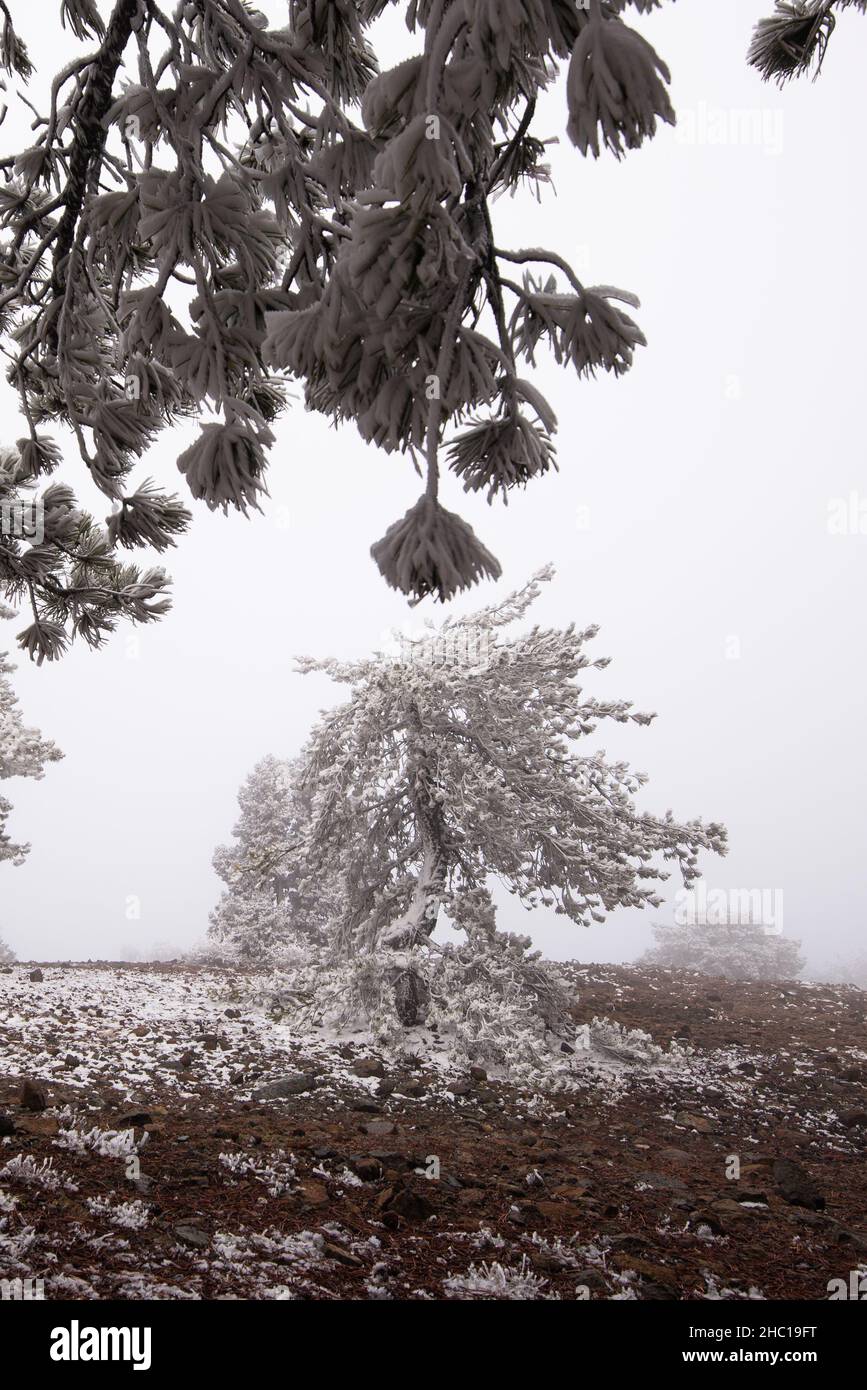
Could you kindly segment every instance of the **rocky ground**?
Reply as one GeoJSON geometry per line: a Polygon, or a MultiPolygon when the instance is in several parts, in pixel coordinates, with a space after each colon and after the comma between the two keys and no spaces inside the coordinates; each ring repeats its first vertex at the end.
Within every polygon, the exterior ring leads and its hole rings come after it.
{"type": "Polygon", "coordinates": [[[584,1060],[565,1090],[542,1093],[413,1055],[381,1056],[362,1039],[301,1038],[244,1003],[237,976],[183,965],[51,964],[0,970],[0,1280],[41,1279],[47,1299],[405,1299],[482,1298],[605,1299],[828,1298],[829,1282],[867,1268],[865,1149],[867,1145],[867,1025],[864,992],[837,986],[731,984],[676,972],[603,966],[572,966],[579,1018],[606,1017],[678,1046],[670,1060],[643,1065],[606,1057],[584,1060]]]}

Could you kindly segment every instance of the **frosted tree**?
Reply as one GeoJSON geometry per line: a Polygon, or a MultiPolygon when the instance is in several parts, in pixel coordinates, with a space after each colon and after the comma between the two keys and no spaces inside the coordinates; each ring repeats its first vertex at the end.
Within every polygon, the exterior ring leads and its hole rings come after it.
{"type": "Polygon", "coordinates": [[[749,919],[715,922],[701,920],[682,923],[654,925],[655,944],[641,959],[642,964],[682,969],[732,979],[767,981],[796,978],[802,972],[805,963],[799,952],[800,942],[768,930],[761,922],[749,919]]]}
{"type": "Polygon", "coordinates": [[[293,856],[298,848],[302,821],[309,813],[309,799],[298,783],[297,764],[270,756],[259,761],[238,793],[240,817],[233,829],[234,843],[216,849],[212,865],[226,888],[210,918],[209,937],[213,943],[235,959],[262,964],[273,958],[282,947],[302,937],[315,938],[329,902],[323,883],[315,894],[304,891],[301,869],[293,856]]]}
{"type": "MultiPolygon", "coordinates": [[[[35,21],[27,6],[5,0],[0,29],[0,61],[34,118],[32,144],[0,160],[0,317],[23,417],[21,475],[31,480],[60,468],[64,449],[49,428],[63,426],[89,478],[112,504],[105,529],[89,524],[66,558],[79,569],[66,578],[50,567],[61,547],[30,558],[49,583],[29,595],[36,616],[20,644],[39,657],[54,659],[77,632],[97,644],[130,597],[153,617],[165,610],[165,574],[153,569],[135,577],[110,569],[119,548],[166,550],[187,527],[190,515],[176,495],[133,475],[154,437],[184,415],[204,416],[198,436],[177,461],[190,494],[213,509],[255,509],[266,489],[267,458],[288,378],[301,382],[306,405],[336,423],[352,422],[370,444],[403,454],[425,480],[420,500],[372,548],[386,580],[414,601],[430,594],[442,600],[501,568],[464,520],[440,501],[441,476],[448,468],[466,489],[500,499],[555,467],[555,412],[524,373],[542,347],[581,377],[627,371],[644,336],[628,311],[638,300],[611,285],[586,287],[556,249],[504,246],[494,231],[493,200],[526,184],[540,194],[551,178],[535,116],[538,98],[565,68],[565,130],[580,154],[624,156],[673,120],[665,63],[622,15],[656,9],[658,0],[420,0],[400,4],[418,51],[392,69],[380,71],[369,28],[397,0],[289,0],[287,24],[276,29],[245,0],[188,0],[169,12],[153,0],[114,0],[104,20],[93,0],[61,0],[59,17],[69,33],[70,59],[40,98],[22,28],[35,21]]],[[[23,576],[0,555],[0,581],[19,586],[23,576]]]]}
{"type": "Polygon", "coordinates": [[[17,958],[16,954],[0,936],[0,965],[5,965],[12,964],[17,958]]]}
{"type": "Polygon", "coordinates": [[[528,909],[545,905],[578,925],[599,921],[616,908],[657,906],[657,889],[673,865],[688,885],[697,877],[699,851],[725,852],[725,830],[717,824],[653,816],[635,803],[646,777],[599,751],[581,751],[604,721],[649,723],[654,716],[635,712],[627,701],[593,698],[579,683],[584,672],[608,665],[584,650],[598,629],[509,631],[525,614],[553,572],[549,566],[507,599],[467,618],[449,620],[394,661],[375,655],[366,661],[302,660],[301,671],[323,671],[351,688],[350,698],[324,717],[311,737],[303,780],[311,793],[311,814],[296,852],[299,869],[312,882],[339,864],[341,910],[333,931],[337,954],[374,957],[393,987],[398,1015],[407,1024],[424,1018],[428,1002],[427,963],[432,934],[442,915],[467,934],[462,958],[468,970],[501,968],[507,957],[532,988],[544,992],[544,977],[524,955],[530,940],[497,932],[490,886],[495,879],[528,909]]]}
{"type": "MultiPolygon", "coordinates": [[[[44,739],[39,731],[23,724],[20,708],[9,679],[15,668],[8,660],[5,653],[0,653],[0,780],[4,781],[16,777],[39,779],[43,777],[46,763],[59,761],[63,755],[51,741],[44,739]]],[[[6,797],[0,797],[0,861],[9,861],[20,866],[29,851],[30,845],[14,843],[9,837],[6,827],[12,806],[6,797]]],[[[0,604],[0,617],[8,618],[14,615],[0,604]]]]}
{"type": "Polygon", "coordinates": [[[773,14],[757,23],[749,52],[749,61],[761,74],[765,80],[774,80],[779,85],[814,68],[814,79],[821,70],[828,44],[836,26],[838,14],[850,8],[867,13],[867,0],[777,0],[773,14]]]}

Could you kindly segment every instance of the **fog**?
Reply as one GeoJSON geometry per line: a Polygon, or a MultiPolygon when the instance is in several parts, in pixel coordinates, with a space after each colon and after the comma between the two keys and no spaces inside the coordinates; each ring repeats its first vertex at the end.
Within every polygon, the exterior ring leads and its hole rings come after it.
{"type": "MultiPolygon", "coordinates": [[[[466,594],[454,607],[466,612],[517,586],[549,560],[558,570],[534,611],[541,624],[601,625],[593,650],[613,664],[588,676],[588,691],[627,697],[660,717],[648,728],[618,726],[592,741],[650,774],[642,805],[725,822],[731,841],[727,859],[703,861],[709,887],[782,893],[785,933],[802,939],[813,972],[859,947],[865,918],[864,803],[867,745],[863,730],[865,658],[861,611],[867,544],[861,327],[867,306],[863,245],[861,45],[838,36],[819,82],[769,88],[745,62],[750,32],[769,0],[732,0],[720,7],[674,5],[636,23],[670,65],[679,124],[624,160],[583,160],[565,138],[565,94],[551,90],[538,125],[560,141],[549,148],[556,194],[495,204],[498,245],[545,245],[570,258],[584,280],[635,290],[648,343],[626,379],[580,382],[542,359],[537,377],[559,415],[559,470],[502,506],[463,496],[456,478],[445,480],[442,502],[461,511],[503,565],[503,579],[466,594]]],[[[324,677],[295,674],[295,654],[359,656],[380,645],[389,629],[437,612],[428,602],[413,610],[381,580],[368,549],[418,496],[419,484],[408,461],[370,449],[349,426],[338,432],[297,402],[278,423],[263,513],[246,520],[196,509],[192,530],[164,560],[174,579],[174,610],[150,629],[122,628],[101,653],[77,647],[58,664],[37,669],[22,658],[14,679],[26,717],[66,752],[41,782],[8,783],[13,837],[34,843],[24,867],[3,866],[0,931],[23,959],[114,957],[161,942],[180,951],[202,937],[220,888],[209,859],[235,822],[237,787],[260,756],[294,754],[320,709],[342,697],[324,677]]],[[[504,900],[500,925],[528,931],[551,957],[626,961],[647,947],[655,914],[623,911],[587,931],[504,900]]],[[[40,71],[31,84],[41,106],[49,77],[68,57],[68,36],[35,12],[20,28],[40,71]]],[[[162,437],[136,472],[184,489],[174,463],[195,427],[162,437]]],[[[4,440],[23,434],[14,398],[3,386],[4,440]]],[[[23,122],[13,108],[0,131],[3,152],[18,148],[23,122]]],[[[107,507],[73,466],[68,479],[101,517],[107,507]]],[[[395,24],[382,30],[395,60],[409,41],[395,24]]],[[[9,650],[24,620],[5,625],[9,650]]],[[[285,7],[259,1],[274,21],[285,7]]]]}

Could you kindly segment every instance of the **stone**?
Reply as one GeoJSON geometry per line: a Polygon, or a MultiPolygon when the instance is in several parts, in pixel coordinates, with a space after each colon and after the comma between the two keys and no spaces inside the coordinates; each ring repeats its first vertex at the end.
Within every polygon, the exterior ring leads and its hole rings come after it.
{"type": "Polygon", "coordinates": [[[189,1223],[181,1223],[173,1227],[175,1236],[180,1243],[193,1248],[204,1249],[210,1245],[210,1237],[208,1233],[199,1227],[189,1223]]]}
{"type": "Polygon", "coordinates": [[[15,1123],[11,1117],[5,1113],[0,1112],[0,1137],[12,1136],[15,1132],[15,1123]]]}
{"type": "Polygon", "coordinates": [[[411,1187],[401,1186],[385,1189],[385,1199],[378,1202],[379,1209],[408,1221],[423,1221],[432,1215],[434,1208],[426,1196],[411,1187]]]}
{"type": "Polygon", "coordinates": [[[37,968],[30,972],[28,977],[31,982],[43,982],[44,978],[42,970],[37,968]]]}
{"type": "Polygon", "coordinates": [[[387,1136],[395,1133],[397,1128],[392,1121],[383,1119],[368,1121],[363,1127],[366,1133],[373,1136],[387,1136]]]}
{"type": "Polygon", "coordinates": [[[350,1070],[356,1077],[363,1078],[369,1078],[374,1077],[381,1078],[385,1076],[385,1067],[382,1061],[376,1058],[362,1058],[353,1064],[350,1070]]]}
{"type": "Polygon", "coordinates": [[[310,1180],[305,1180],[299,1184],[298,1193],[308,1205],[318,1206],[327,1204],[329,1200],[329,1195],[326,1187],[322,1183],[310,1180]]]}
{"type": "Polygon", "coordinates": [[[658,1157],[661,1161],[672,1166],[680,1168],[690,1168],[693,1164],[693,1159],[689,1154],[682,1150],[675,1148],[666,1148],[659,1151],[658,1157]]]}
{"type": "Polygon", "coordinates": [[[677,1125],[693,1129],[700,1133],[716,1133],[716,1128],[714,1122],[704,1116],[684,1111],[676,1113],[675,1120],[677,1125]]]}
{"type": "Polygon", "coordinates": [[[20,1095],[20,1104],[24,1109],[35,1112],[44,1110],[48,1107],[45,1091],[29,1079],[25,1079],[22,1085],[20,1095]]]}
{"type": "Polygon", "coordinates": [[[839,1116],[840,1122],[845,1128],[860,1128],[867,1125],[867,1112],[863,1109],[853,1109],[842,1112],[839,1116]]]}
{"type": "Polygon", "coordinates": [[[788,1204],[802,1206],[815,1210],[823,1210],[826,1202],[813,1179],[802,1166],[790,1159],[782,1158],[775,1161],[773,1167],[773,1178],[779,1194],[788,1204]]]}
{"type": "Polygon", "coordinates": [[[314,1089],[316,1084],[315,1078],[312,1074],[296,1073],[273,1081],[253,1092],[253,1100],[272,1099],[281,1099],[303,1094],[314,1089]]]}

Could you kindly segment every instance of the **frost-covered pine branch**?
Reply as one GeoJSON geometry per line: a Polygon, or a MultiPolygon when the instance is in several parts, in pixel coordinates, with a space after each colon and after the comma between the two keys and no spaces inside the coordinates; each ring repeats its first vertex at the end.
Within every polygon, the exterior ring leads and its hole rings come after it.
{"type": "MultiPolygon", "coordinates": [[[[499,499],[555,468],[555,412],[525,374],[542,346],[580,376],[627,371],[644,336],[630,315],[636,297],[609,285],[586,287],[555,248],[508,248],[495,233],[495,200],[527,183],[540,194],[550,181],[545,144],[559,132],[537,133],[536,102],[565,67],[567,106],[562,123],[579,152],[623,156],[673,119],[666,66],[623,15],[655,9],[650,0],[410,0],[402,5],[417,52],[381,72],[370,29],[392,0],[290,0],[286,25],[275,29],[247,0],[193,0],[170,11],[151,0],[115,0],[104,20],[91,0],[63,0],[59,10],[70,37],[71,59],[41,94],[23,38],[32,13],[10,0],[0,38],[0,63],[35,117],[33,144],[0,159],[0,325],[26,428],[19,449],[31,477],[57,466],[63,447],[45,428],[63,426],[92,482],[112,502],[108,546],[168,548],[187,527],[189,515],[176,496],[132,476],[153,439],[179,419],[204,415],[198,435],[177,461],[190,493],[213,509],[249,511],[265,494],[268,453],[289,380],[300,382],[306,405],[337,423],[350,422],[374,446],[403,453],[426,478],[421,498],[372,548],[386,580],[414,601],[430,594],[443,600],[501,567],[440,494],[446,469],[468,489],[499,499]]],[[[34,625],[20,645],[40,658],[57,656],[74,634],[99,644],[117,614],[136,615],[123,596],[133,587],[152,618],[165,609],[161,571],[132,578],[91,571],[71,595],[33,589],[34,625]]],[[[20,584],[14,565],[0,569],[0,583],[20,584]]]]}
{"type": "Polygon", "coordinates": [[[759,21],[755,29],[747,58],[766,81],[773,80],[780,86],[814,68],[814,81],[821,71],[829,42],[836,26],[838,13],[850,8],[867,13],[867,0],[777,0],[773,14],[759,21]]]}

